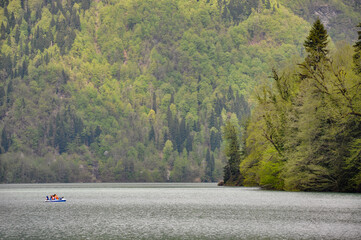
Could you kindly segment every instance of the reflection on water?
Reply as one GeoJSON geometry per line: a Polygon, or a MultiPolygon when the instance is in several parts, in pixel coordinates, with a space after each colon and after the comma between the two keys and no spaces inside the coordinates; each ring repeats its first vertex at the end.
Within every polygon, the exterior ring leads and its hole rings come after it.
{"type": "Polygon", "coordinates": [[[241,239],[361,239],[361,194],[324,193],[299,193],[264,191],[253,188],[234,188],[218,187],[214,184],[170,184],[159,183],[157,184],[34,184],[0,185],[0,239],[48,239],[52,237],[56,239],[241,239]],[[45,196],[56,193],[67,198],[67,203],[44,203],[45,196]]]}

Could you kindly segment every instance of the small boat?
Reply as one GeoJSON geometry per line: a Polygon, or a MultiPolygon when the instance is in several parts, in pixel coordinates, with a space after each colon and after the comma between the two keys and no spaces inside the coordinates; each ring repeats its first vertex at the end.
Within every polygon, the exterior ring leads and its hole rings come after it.
{"type": "Polygon", "coordinates": [[[55,200],[48,199],[50,200],[45,200],[45,202],[66,202],[66,199],[64,198],[60,198],[58,199],[53,199],[55,200]]]}
{"type": "Polygon", "coordinates": [[[45,202],[66,202],[66,199],[63,197],[58,197],[55,193],[54,195],[46,196],[46,198],[45,202]]]}

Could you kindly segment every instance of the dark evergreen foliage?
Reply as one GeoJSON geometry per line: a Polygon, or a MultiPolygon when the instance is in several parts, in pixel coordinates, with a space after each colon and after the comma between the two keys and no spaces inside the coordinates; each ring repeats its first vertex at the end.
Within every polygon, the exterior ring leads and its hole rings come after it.
{"type": "Polygon", "coordinates": [[[90,5],[91,1],[89,0],[82,0],[81,3],[82,9],[86,10],[90,8],[90,5]]]}
{"type": "Polygon", "coordinates": [[[354,60],[355,67],[354,69],[356,73],[361,73],[361,22],[357,27],[359,28],[358,33],[358,39],[354,45],[355,50],[355,54],[353,56],[353,62],[354,60]]]}
{"type": "Polygon", "coordinates": [[[204,181],[207,182],[213,182],[215,179],[213,177],[214,166],[215,162],[214,163],[214,158],[213,154],[212,157],[209,149],[207,149],[206,156],[206,164],[205,177],[204,181]]]}
{"type": "Polygon", "coordinates": [[[7,97],[7,104],[10,105],[12,101],[12,98],[11,98],[13,90],[13,82],[11,79],[8,84],[6,93],[7,97]]]}
{"type": "Polygon", "coordinates": [[[15,43],[18,44],[19,42],[20,35],[20,31],[19,27],[16,27],[15,34],[14,39],[15,37],[15,43]]]}
{"type": "Polygon", "coordinates": [[[210,138],[210,146],[212,151],[214,151],[218,148],[220,147],[221,140],[221,136],[220,132],[211,131],[210,138]]]}
{"type": "Polygon", "coordinates": [[[156,96],[155,92],[153,92],[152,103],[152,108],[155,112],[156,114],[157,110],[157,105],[156,96]]]}
{"type": "Polygon", "coordinates": [[[256,9],[258,6],[258,1],[233,0],[227,1],[223,1],[219,0],[218,3],[219,8],[222,12],[222,18],[227,21],[234,21],[232,22],[237,23],[239,22],[250,15],[252,11],[252,9],[256,9]]]}
{"type": "Polygon", "coordinates": [[[305,49],[308,54],[307,59],[306,57],[307,64],[313,66],[317,65],[320,61],[325,60],[327,59],[327,55],[329,51],[327,48],[328,43],[329,43],[327,31],[324,26],[321,22],[319,18],[314,22],[314,23],[310,32],[308,36],[305,41],[304,45],[305,49]]]}
{"type": "Polygon", "coordinates": [[[9,134],[6,130],[5,125],[2,130],[1,137],[1,145],[2,151],[0,152],[4,152],[4,153],[8,151],[11,144],[11,137],[10,139],[9,134]]]}
{"type": "Polygon", "coordinates": [[[241,185],[242,183],[242,176],[241,176],[239,167],[241,159],[240,144],[237,131],[235,127],[230,121],[231,120],[227,120],[227,121],[224,128],[224,139],[227,143],[226,152],[227,159],[227,163],[225,167],[224,168],[224,178],[223,180],[225,185],[241,185]]]}
{"type": "Polygon", "coordinates": [[[155,141],[155,133],[153,125],[152,124],[149,134],[149,140],[151,141],[155,141]]]}
{"type": "Polygon", "coordinates": [[[193,149],[193,136],[190,134],[188,134],[186,141],[185,147],[187,151],[187,152],[191,152],[193,149]]]}
{"type": "Polygon", "coordinates": [[[4,22],[1,23],[0,34],[1,34],[0,37],[2,40],[5,39],[6,39],[6,29],[4,23],[4,22]]]}
{"type": "Polygon", "coordinates": [[[5,5],[3,10],[4,12],[4,14],[5,18],[9,19],[9,13],[8,12],[7,5],[5,5]]]}
{"type": "Polygon", "coordinates": [[[9,28],[12,29],[13,29],[16,23],[15,18],[14,12],[12,12],[11,15],[8,20],[9,28]]]}
{"type": "Polygon", "coordinates": [[[4,105],[5,103],[6,96],[5,91],[3,86],[0,86],[0,107],[4,105]]]}

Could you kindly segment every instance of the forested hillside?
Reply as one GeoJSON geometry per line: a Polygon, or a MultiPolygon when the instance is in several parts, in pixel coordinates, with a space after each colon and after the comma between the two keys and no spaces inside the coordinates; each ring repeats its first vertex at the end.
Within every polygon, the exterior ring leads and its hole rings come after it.
{"type": "MultiPolygon", "coordinates": [[[[327,26],[331,39],[355,42],[357,34],[353,29],[361,15],[356,0],[328,1],[319,6],[307,1],[245,0],[149,0],[97,0],[0,0],[0,123],[1,135],[0,182],[83,182],[106,181],[216,181],[223,178],[223,168],[226,163],[225,144],[222,140],[222,130],[227,121],[232,123],[240,139],[254,103],[251,98],[254,88],[265,81],[269,83],[273,68],[280,69],[301,62],[305,55],[303,43],[308,34],[316,12],[329,21],[327,26]]],[[[339,46],[331,40],[328,47],[334,51],[339,46]]],[[[339,56],[338,61],[349,61],[339,56]]]]}
{"type": "Polygon", "coordinates": [[[272,84],[263,84],[258,87],[255,94],[257,104],[247,125],[247,131],[243,137],[244,143],[243,155],[239,157],[240,169],[238,173],[238,185],[261,186],[265,188],[283,190],[361,192],[361,64],[360,60],[361,48],[361,29],[358,31],[359,38],[353,47],[345,43],[339,45],[337,50],[329,51],[329,40],[327,32],[320,20],[316,20],[304,44],[306,53],[305,60],[297,64],[293,64],[278,72],[274,68],[272,84]]]}

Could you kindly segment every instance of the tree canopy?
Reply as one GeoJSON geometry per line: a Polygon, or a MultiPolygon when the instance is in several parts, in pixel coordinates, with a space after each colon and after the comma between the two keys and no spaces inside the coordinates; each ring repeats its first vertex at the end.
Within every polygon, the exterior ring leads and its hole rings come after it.
{"type": "Polygon", "coordinates": [[[360,169],[360,148],[359,144],[361,135],[361,100],[359,92],[361,85],[361,76],[355,72],[352,58],[355,53],[353,48],[347,44],[343,44],[331,55],[327,56],[327,34],[318,19],[311,30],[305,42],[307,55],[305,61],[301,64],[295,64],[278,72],[273,70],[273,84],[260,86],[256,93],[257,105],[253,112],[247,128],[245,152],[240,164],[240,175],[244,177],[244,185],[259,186],[272,189],[300,191],[342,191],[361,192],[360,169]]]}
{"type": "MultiPolygon", "coordinates": [[[[267,95],[260,94],[261,83],[272,84],[268,77],[273,69],[290,68],[291,63],[300,62],[304,54],[304,40],[314,19],[309,18],[319,6],[307,1],[234,1],[203,0],[195,1],[167,0],[124,0],[100,1],[78,0],[56,1],[32,0],[0,1],[0,182],[49,182],[184,181],[220,181],[223,177],[223,167],[234,157],[227,156],[228,141],[223,133],[229,117],[239,140],[240,157],[247,156],[251,148],[263,149],[269,145],[251,145],[251,138],[260,133],[274,143],[266,151],[267,164],[259,165],[277,177],[262,178],[250,171],[244,172],[254,161],[240,163],[243,184],[260,181],[265,184],[284,184],[278,179],[286,158],[288,109],[298,95],[299,85],[308,83],[303,99],[312,99],[315,83],[307,69],[298,72],[308,76],[307,81],[294,83],[278,69],[274,75],[284,105],[271,105],[267,95]],[[255,104],[254,89],[258,89],[256,94],[269,112],[255,121],[248,121],[251,111],[257,116],[255,104]],[[256,123],[259,119],[267,127],[260,129],[256,123]],[[270,158],[275,153],[283,155],[280,159],[270,158]],[[245,130],[245,125],[255,130],[252,134],[245,130]],[[299,9],[310,11],[300,15],[299,9]]],[[[356,90],[356,78],[342,75],[347,69],[334,68],[336,75],[331,82],[326,82],[327,92],[318,95],[321,102],[323,94],[333,96],[323,102],[327,107],[338,102],[343,107],[339,114],[355,117],[360,112],[356,90]]],[[[349,28],[338,26],[335,21],[349,16],[351,21],[340,21],[343,25],[354,26],[354,19],[359,19],[361,11],[347,1],[333,1],[326,3],[335,14],[331,14],[327,27],[330,53],[340,47],[332,41],[343,37],[349,41],[349,28]]],[[[356,146],[348,151],[350,164],[356,162],[352,171],[357,172],[357,161],[350,157],[358,155],[356,136],[351,145],[356,146]]],[[[343,66],[344,58],[338,57],[328,67],[343,66]]],[[[321,105],[316,107],[324,130],[332,129],[323,123],[321,105]]],[[[278,95],[264,87],[265,93],[278,101],[278,95]]],[[[305,107],[298,116],[304,117],[307,112],[305,107]]],[[[330,72],[320,68],[317,74],[330,72]]],[[[232,163],[233,172],[237,170],[232,163]]]]}

